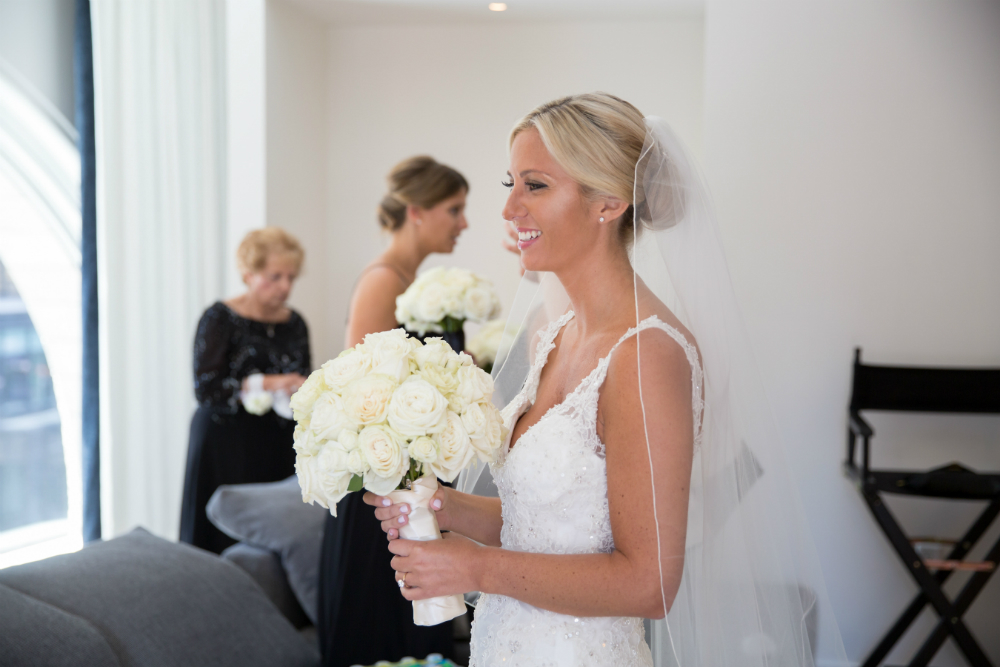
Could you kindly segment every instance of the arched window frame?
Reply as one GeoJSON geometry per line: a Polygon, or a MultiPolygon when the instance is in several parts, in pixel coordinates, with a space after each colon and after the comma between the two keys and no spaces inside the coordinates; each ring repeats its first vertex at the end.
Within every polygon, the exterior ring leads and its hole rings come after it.
{"type": "Polygon", "coordinates": [[[56,110],[29,87],[6,65],[0,61],[0,260],[13,278],[44,349],[51,374],[60,419],[66,474],[68,513],[64,525],[52,522],[32,536],[23,547],[0,553],[0,567],[79,549],[82,545],[82,369],[80,157],[74,129],[56,110]]]}

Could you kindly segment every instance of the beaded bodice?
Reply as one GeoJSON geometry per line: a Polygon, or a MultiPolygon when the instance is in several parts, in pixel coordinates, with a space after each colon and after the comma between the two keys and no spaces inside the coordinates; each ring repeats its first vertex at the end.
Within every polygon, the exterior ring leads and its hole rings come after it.
{"type": "MultiPolygon", "coordinates": [[[[653,328],[666,332],[684,349],[692,368],[692,399],[696,447],[701,442],[702,372],[696,348],[679,332],[654,316],[629,330],[563,402],[552,407],[519,438],[516,448],[509,449],[509,437],[502,450],[504,455],[490,467],[502,502],[502,548],[527,552],[561,554],[608,553],[615,548],[608,507],[605,450],[596,430],[599,397],[614,351],[625,340],[643,330],[653,328]]],[[[485,595],[480,600],[473,629],[471,666],[512,665],[538,667],[553,665],[652,665],[651,657],[644,640],[642,618],[580,618],[548,612],[505,596],[485,595]]],[[[509,430],[535,401],[541,373],[560,330],[573,316],[572,310],[541,332],[533,365],[519,394],[502,410],[505,424],[509,430]]]]}

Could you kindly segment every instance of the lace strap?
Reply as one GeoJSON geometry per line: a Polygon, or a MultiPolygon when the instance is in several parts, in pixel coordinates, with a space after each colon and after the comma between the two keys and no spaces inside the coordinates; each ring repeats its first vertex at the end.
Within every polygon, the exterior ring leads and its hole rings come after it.
{"type": "Polygon", "coordinates": [[[600,361],[592,373],[584,382],[582,394],[592,393],[593,416],[596,421],[597,396],[606,378],[612,356],[616,349],[628,339],[647,329],[656,328],[665,332],[684,350],[692,371],[692,403],[695,433],[694,442],[696,447],[701,443],[702,417],[704,406],[702,388],[704,375],[696,347],[686,339],[679,330],[664,322],[654,315],[640,322],[638,326],[629,329],[600,361]]]}
{"type": "Polygon", "coordinates": [[[545,328],[540,331],[535,357],[521,393],[526,394],[529,403],[535,403],[541,373],[547,361],[548,356],[555,347],[555,339],[564,326],[574,317],[574,312],[570,310],[563,314],[559,319],[549,323],[545,328]]]}

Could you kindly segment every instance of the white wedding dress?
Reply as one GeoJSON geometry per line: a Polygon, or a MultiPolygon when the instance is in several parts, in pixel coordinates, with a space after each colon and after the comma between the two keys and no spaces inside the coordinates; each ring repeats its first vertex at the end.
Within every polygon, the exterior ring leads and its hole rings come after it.
{"type": "MultiPolygon", "coordinates": [[[[609,514],[604,446],[596,432],[598,401],[613,351],[625,340],[643,329],[656,328],[665,332],[684,349],[692,368],[692,402],[694,411],[695,447],[701,439],[702,371],[695,347],[677,330],[653,316],[628,331],[577,388],[524,433],[513,450],[509,451],[510,435],[502,449],[503,455],[491,469],[502,503],[501,547],[515,551],[558,554],[608,553],[615,549],[609,514]]],[[[472,630],[470,667],[512,667],[652,666],[652,655],[644,639],[643,619],[626,617],[576,617],[546,611],[506,596],[483,594],[477,606],[472,630]]],[[[574,316],[572,310],[541,331],[535,358],[521,391],[503,410],[504,423],[510,429],[535,400],[540,376],[559,330],[574,316]]]]}

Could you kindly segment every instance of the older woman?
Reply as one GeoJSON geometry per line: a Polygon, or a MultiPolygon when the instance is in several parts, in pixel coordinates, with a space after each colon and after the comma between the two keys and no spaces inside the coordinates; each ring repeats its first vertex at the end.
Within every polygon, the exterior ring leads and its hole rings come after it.
{"type": "Polygon", "coordinates": [[[307,323],[285,304],[302,266],[304,253],[297,239],[278,227],[270,227],[249,232],[238,247],[237,262],[248,291],[227,301],[214,303],[200,318],[194,345],[194,389],[199,406],[192,420],[182,510],[180,540],[218,554],[235,542],[209,523],[204,507],[219,485],[279,481],[294,473],[293,422],[281,405],[303,383],[311,368],[307,323]],[[252,403],[248,396],[267,396],[267,401],[252,403]]]}

